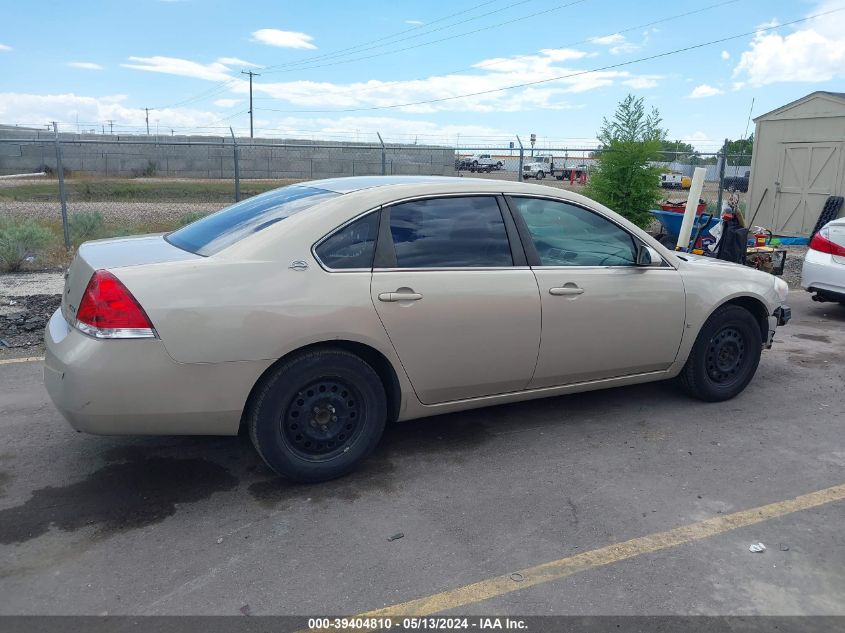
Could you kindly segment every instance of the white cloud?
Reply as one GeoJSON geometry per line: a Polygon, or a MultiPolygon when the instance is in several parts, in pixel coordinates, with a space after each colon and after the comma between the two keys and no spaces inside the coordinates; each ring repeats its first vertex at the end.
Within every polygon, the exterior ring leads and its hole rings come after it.
{"type": "Polygon", "coordinates": [[[225,108],[231,108],[238,104],[242,102],[242,99],[236,99],[224,98],[222,99],[218,99],[213,102],[214,106],[225,108]]]}
{"type": "Polygon", "coordinates": [[[727,50],[723,50],[721,53],[721,59],[726,61],[730,59],[731,55],[730,54],[727,50]]]}
{"type": "Polygon", "coordinates": [[[710,97],[722,94],[724,91],[716,87],[711,86],[707,84],[700,84],[694,88],[687,97],[693,99],[710,97]]]}
{"type": "MultiPolygon", "coordinates": [[[[609,35],[590,38],[589,41],[595,44],[609,47],[608,52],[613,55],[616,55],[634,51],[640,48],[640,45],[627,41],[625,37],[619,33],[609,35]]],[[[647,30],[643,35],[646,42],[648,38],[647,30]]]]}
{"type": "Polygon", "coordinates": [[[424,24],[424,22],[419,20],[405,20],[405,23],[410,25],[419,26],[424,24]]]}
{"type": "MultiPolygon", "coordinates": [[[[145,123],[145,113],[143,109],[124,105],[126,95],[110,95],[99,97],[82,96],[71,93],[47,95],[41,95],[21,93],[0,93],[0,120],[11,123],[18,122],[32,123],[41,121],[46,122],[54,120],[59,122],[60,127],[76,129],[76,120],[84,127],[99,129],[105,121],[113,120],[117,126],[135,126],[140,129],[145,123]]],[[[187,108],[150,110],[151,127],[157,122],[170,127],[185,129],[213,124],[221,118],[221,114],[187,108]]]]}
{"type": "Polygon", "coordinates": [[[376,131],[388,142],[412,142],[416,141],[420,144],[454,144],[459,137],[465,141],[474,139],[506,145],[507,141],[514,140],[512,131],[484,125],[445,125],[419,118],[407,119],[392,117],[368,116],[347,116],[345,117],[324,117],[316,118],[286,117],[270,125],[274,136],[282,135],[291,138],[299,138],[308,137],[367,142],[377,142],[376,131]]]}
{"type": "Polygon", "coordinates": [[[91,62],[68,62],[67,65],[74,68],[88,70],[103,70],[103,66],[99,64],[91,62]]]}
{"type": "Polygon", "coordinates": [[[0,52],[8,52],[13,50],[11,46],[4,44],[0,43],[0,52]]]}
{"type": "Polygon", "coordinates": [[[637,90],[649,89],[655,87],[659,84],[659,80],[663,78],[661,75],[643,75],[622,81],[622,84],[637,90]]]}
{"type": "MultiPolygon", "coordinates": [[[[255,108],[265,107],[283,109],[298,107],[313,109],[346,109],[378,107],[436,99],[449,100],[403,107],[398,111],[422,113],[441,111],[510,112],[541,109],[569,109],[580,106],[566,97],[627,81],[629,86],[644,88],[655,86],[661,77],[657,75],[634,75],[627,71],[601,71],[575,75],[579,70],[566,65],[566,61],[586,58],[588,53],[572,49],[543,49],[536,54],[483,60],[474,65],[478,72],[433,76],[412,80],[388,81],[374,80],[344,84],[301,80],[285,82],[262,81],[255,86],[256,92],[273,98],[277,103],[270,105],[264,97],[255,108]],[[500,88],[537,81],[544,83],[521,88],[496,91],[500,88]],[[487,93],[469,97],[451,98],[468,93],[487,93]]],[[[246,94],[247,88],[241,84],[233,89],[235,93],[246,94]]]]}
{"type": "Polygon", "coordinates": [[[267,28],[257,30],[252,33],[252,40],[272,46],[285,48],[304,49],[316,49],[317,47],[312,43],[313,37],[304,33],[299,32],[278,30],[278,29],[267,28]]]}
{"type": "MultiPolygon", "coordinates": [[[[757,87],[778,82],[823,82],[845,77],[845,41],[841,35],[845,26],[845,14],[840,12],[810,20],[805,27],[784,35],[776,32],[756,33],[750,44],[750,49],[742,53],[733,73],[738,88],[747,85],[757,87]]],[[[823,2],[815,7],[812,14],[837,9],[835,2],[823,2]]]]}
{"type": "Polygon", "coordinates": [[[247,61],[241,59],[236,57],[222,57],[217,59],[217,63],[218,62],[224,65],[231,66],[240,66],[260,68],[262,67],[258,64],[247,61]]]}
{"type": "Polygon", "coordinates": [[[132,63],[121,64],[121,66],[133,69],[215,81],[225,81],[232,78],[232,70],[229,66],[237,65],[232,63],[235,58],[220,58],[210,64],[204,64],[185,59],[161,56],[145,57],[137,57],[133,56],[128,58],[132,63]]]}
{"type": "Polygon", "coordinates": [[[624,36],[619,33],[615,33],[610,35],[590,38],[589,41],[595,44],[602,45],[606,45],[617,44],[621,42],[625,41],[624,36]]]}

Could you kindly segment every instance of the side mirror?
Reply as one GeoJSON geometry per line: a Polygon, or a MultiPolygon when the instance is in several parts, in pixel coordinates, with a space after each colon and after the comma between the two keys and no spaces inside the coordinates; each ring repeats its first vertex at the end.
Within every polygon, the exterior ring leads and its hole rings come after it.
{"type": "Polygon", "coordinates": [[[657,251],[650,247],[640,243],[637,250],[636,262],[637,266],[652,267],[657,267],[662,266],[663,262],[662,258],[657,251]]]}

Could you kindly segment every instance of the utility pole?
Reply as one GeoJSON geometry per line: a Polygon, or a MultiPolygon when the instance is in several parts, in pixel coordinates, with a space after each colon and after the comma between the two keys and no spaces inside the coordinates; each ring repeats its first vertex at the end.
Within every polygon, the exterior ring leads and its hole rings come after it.
{"type": "Polygon", "coordinates": [[[101,132],[103,136],[105,134],[104,129],[104,124],[101,124],[101,132]]]}
{"type": "Polygon", "coordinates": [[[241,71],[241,74],[249,75],[249,105],[250,127],[250,138],[253,138],[253,76],[260,76],[260,74],[255,73],[251,71],[241,71]]]}
{"type": "Polygon", "coordinates": [[[114,122],[115,121],[111,120],[106,121],[109,123],[110,129],[110,135],[113,135],[113,124],[114,122]]]}
{"type": "Polygon", "coordinates": [[[149,108],[145,108],[145,112],[146,116],[145,115],[146,125],[146,133],[149,137],[150,132],[149,129],[149,108]]]}

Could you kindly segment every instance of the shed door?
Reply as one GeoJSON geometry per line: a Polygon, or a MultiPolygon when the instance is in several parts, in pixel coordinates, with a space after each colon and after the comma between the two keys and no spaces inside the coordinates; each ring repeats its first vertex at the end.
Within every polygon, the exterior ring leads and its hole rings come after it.
{"type": "Polygon", "coordinates": [[[807,143],[783,144],[778,177],[777,199],[774,223],[775,232],[786,235],[808,235],[813,228],[828,196],[838,194],[838,179],[841,150],[841,143],[807,143]]]}

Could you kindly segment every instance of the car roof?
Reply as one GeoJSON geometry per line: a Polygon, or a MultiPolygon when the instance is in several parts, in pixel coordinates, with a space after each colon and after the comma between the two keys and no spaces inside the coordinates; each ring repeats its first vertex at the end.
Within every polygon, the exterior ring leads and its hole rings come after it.
{"type": "Polygon", "coordinates": [[[503,180],[495,180],[487,178],[478,178],[447,176],[351,176],[346,178],[330,178],[299,183],[302,186],[323,189],[337,193],[350,193],[364,189],[372,189],[378,187],[404,187],[416,189],[429,189],[433,191],[441,191],[452,188],[456,191],[464,191],[468,189],[487,191],[500,191],[518,189],[528,186],[522,183],[503,180]]]}

